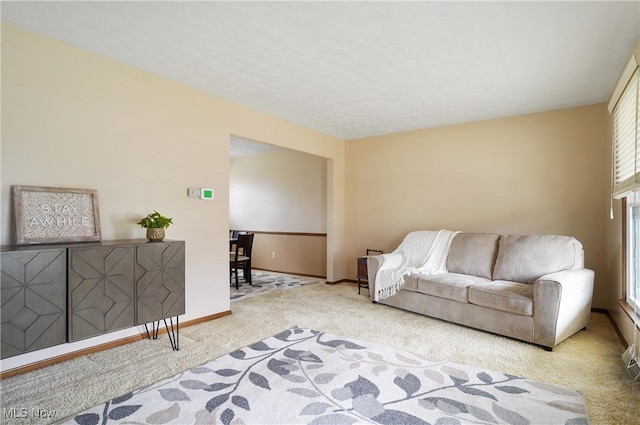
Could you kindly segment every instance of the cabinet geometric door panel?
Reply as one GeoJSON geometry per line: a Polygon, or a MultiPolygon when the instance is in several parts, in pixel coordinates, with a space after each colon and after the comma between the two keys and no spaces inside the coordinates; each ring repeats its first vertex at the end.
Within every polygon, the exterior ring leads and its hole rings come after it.
{"type": "Polygon", "coordinates": [[[133,245],[116,245],[81,248],[69,248],[68,282],[69,286],[69,340],[73,341],[125,328],[134,326],[134,252],[133,245]]]}
{"type": "Polygon", "coordinates": [[[0,257],[1,319],[1,357],[4,358],[64,343],[66,342],[66,249],[46,249],[2,252],[0,257]]]}
{"type": "Polygon", "coordinates": [[[137,300],[137,310],[136,325],[145,324],[166,318],[180,315],[185,313],[185,244],[182,240],[173,242],[158,242],[136,245],[136,260],[135,273],[137,300]]]}

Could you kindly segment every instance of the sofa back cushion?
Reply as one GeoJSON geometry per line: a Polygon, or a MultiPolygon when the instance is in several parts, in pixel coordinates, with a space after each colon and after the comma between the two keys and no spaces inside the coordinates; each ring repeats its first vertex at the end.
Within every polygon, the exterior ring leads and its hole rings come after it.
{"type": "Polygon", "coordinates": [[[493,275],[493,280],[504,280],[525,283],[533,283],[537,278],[550,273],[568,269],[583,268],[583,251],[582,244],[573,237],[549,235],[501,235],[499,243],[499,248],[493,275]]]}
{"type": "Polygon", "coordinates": [[[448,254],[446,266],[448,272],[470,275],[491,279],[498,250],[498,242],[500,235],[496,234],[489,234],[459,233],[454,238],[448,254]]]}

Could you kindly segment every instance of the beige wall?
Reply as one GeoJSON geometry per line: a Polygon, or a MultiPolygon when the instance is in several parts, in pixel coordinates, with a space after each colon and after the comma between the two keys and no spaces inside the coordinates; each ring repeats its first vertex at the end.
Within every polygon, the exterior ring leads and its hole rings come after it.
{"type": "Polygon", "coordinates": [[[326,263],[326,255],[327,237],[321,234],[273,234],[257,233],[254,237],[254,249],[252,255],[252,268],[318,277],[325,277],[326,263]]]}
{"type": "MultiPolygon", "coordinates": [[[[5,244],[13,242],[10,194],[12,185],[38,185],[98,189],[103,239],[140,238],[145,234],[134,222],[154,208],[174,218],[175,225],[168,229],[168,238],[186,240],[186,313],[181,322],[229,310],[228,230],[229,226],[229,136],[234,134],[322,156],[330,161],[327,220],[328,246],[327,272],[329,279],[340,280],[344,274],[344,142],[274,117],[3,23],[2,28],[2,115],[0,240],[5,244]],[[187,187],[213,187],[216,199],[211,202],[186,197],[187,187]]],[[[130,329],[87,340],[26,354],[2,361],[3,370],[134,334],[139,330],[130,329]]]]}
{"type": "Polygon", "coordinates": [[[586,266],[596,271],[595,307],[611,306],[611,283],[607,278],[607,226],[609,185],[607,113],[604,104],[586,107],[541,113],[356,140],[347,142],[347,180],[348,276],[355,278],[356,257],[371,247],[392,251],[409,231],[446,228],[468,232],[487,232],[521,234],[547,233],[573,235],[585,246],[586,266]]]}
{"type": "Polygon", "coordinates": [[[288,234],[271,234],[259,233],[255,235],[253,251],[253,267],[276,271],[326,277],[327,181],[327,159],[288,149],[284,149],[266,153],[232,158],[230,168],[230,225],[232,229],[269,232],[280,232],[288,234]],[[321,236],[306,235],[307,233],[321,236]]]}
{"type": "Polygon", "coordinates": [[[327,162],[325,158],[287,149],[233,158],[230,167],[230,228],[260,231],[285,232],[326,233],[327,223],[326,215],[327,205],[327,162]]]}

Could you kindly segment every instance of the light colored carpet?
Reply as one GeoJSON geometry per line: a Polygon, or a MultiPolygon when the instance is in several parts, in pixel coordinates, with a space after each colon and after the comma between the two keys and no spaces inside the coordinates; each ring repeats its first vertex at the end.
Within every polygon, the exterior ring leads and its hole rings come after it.
{"type": "MultiPolygon", "coordinates": [[[[54,411],[60,419],[195,366],[294,326],[306,327],[408,350],[433,358],[461,363],[568,387],[584,393],[592,424],[637,424],[640,417],[640,387],[629,385],[620,357],[624,349],[606,316],[594,313],[588,330],[580,332],[549,352],[529,344],[429,318],[390,307],[371,303],[366,295],[358,295],[355,284],[328,285],[317,283],[289,290],[271,292],[261,296],[232,303],[233,314],[213,321],[182,329],[180,333],[181,351],[172,352],[166,334],[155,340],[145,340],[90,355],[1,381],[2,409],[39,409],[54,411]]],[[[24,419],[5,420],[6,424],[51,423],[50,419],[30,418],[26,423],[24,419]]]]}

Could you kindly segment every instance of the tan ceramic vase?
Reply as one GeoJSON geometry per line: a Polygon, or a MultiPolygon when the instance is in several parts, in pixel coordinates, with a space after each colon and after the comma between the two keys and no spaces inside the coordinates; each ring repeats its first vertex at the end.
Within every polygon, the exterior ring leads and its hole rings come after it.
{"type": "Polygon", "coordinates": [[[162,241],[165,237],[165,229],[163,228],[147,228],[146,236],[149,241],[162,241]]]}

